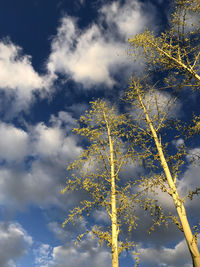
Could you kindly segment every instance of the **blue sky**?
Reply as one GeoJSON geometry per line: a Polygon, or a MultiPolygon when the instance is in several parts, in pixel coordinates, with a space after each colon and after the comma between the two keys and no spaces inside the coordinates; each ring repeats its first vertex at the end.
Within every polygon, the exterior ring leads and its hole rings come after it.
{"type": "MultiPolygon", "coordinates": [[[[60,194],[60,190],[65,183],[66,166],[79,155],[82,149],[79,139],[71,131],[80,115],[89,107],[89,101],[101,97],[115,101],[128,85],[128,79],[132,73],[142,73],[140,62],[133,62],[132,58],[127,56],[128,38],[142,31],[147,27],[157,32],[163,29],[168,20],[171,1],[153,0],[126,0],[120,1],[90,0],[0,0],[0,147],[0,267],[53,267],[88,266],[92,267],[111,266],[110,251],[105,247],[99,247],[98,243],[89,236],[76,247],[73,242],[77,230],[84,231],[90,222],[84,220],[77,226],[69,226],[62,230],[61,226],[67,211],[78,200],[78,195],[69,196],[60,194]]],[[[134,239],[138,244],[138,250],[141,254],[141,267],[161,266],[186,267],[192,266],[182,234],[172,225],[167,229],[159,228],[149,236],[145,230],[150,223],[149,215],[142,215],[139,229],[134,234],[134,239]]],[[[198,94],[189,95],[186,91],[184,99],[180,99],[178,107],[174,110],[174,114],[184,118],[192,108],[198,114],[198,94]]],[[[198,176],[200,168],[188,165],[183,175],[179,188],[184,190],[190,186],[199,185],[198,176]]],[[[120,265],[126,267],[133,265],[134,261],[130,253],[124,253],[120,258],[120,265]]],[[[166,196],[158,195],[159,200],[167,210],[173,209],[173,205],[166,196]]],[[[199,200],[196,198],[193,205],[186,203],[186,208],[190,209],[189,217],[192,222],[199,200]]],[[[104,222],[106,217],[99,211],[92,215],[93,221],[104,222]]],[[[193,142],[188,152],[199,151],[198,142],[193,142]]],[[[160,97],[165,100],[166,94],[160,97]]],[[[137,173],[136,167],[132,172],[137,173]]]]}

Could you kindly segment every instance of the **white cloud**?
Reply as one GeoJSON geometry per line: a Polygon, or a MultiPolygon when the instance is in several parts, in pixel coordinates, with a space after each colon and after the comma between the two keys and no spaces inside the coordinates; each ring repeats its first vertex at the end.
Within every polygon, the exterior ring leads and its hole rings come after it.
{"type": "MultiPolygon", "coordinates": [[[[70,126],[72,127],[74,123],[74,119],[66,112],[59,112],[58,117],[52,115],[48,126],[42,123],[39,123],[34,126],[28,126],[27,131],[26,132],[19,128],[17,128],[10,124],[0,123],[0,160],[7,160],[2,162],[0,170],[0,203],[13,206],[11,207],[22,207],[31,203],[36,203],[42,205],[46,205],[55,204],[61,206],[67,205],[65,201],[68,196],[60,194],[60,191],[65,182],[66,173],[66,166],[79,155],[82,149],[81,147],[77,145],[77,141],[75,137],[71,135],[70,126]],[[26,157],[27,163],[24,165],[24,157],[26,157]]],[[[75,197],[70,196],[68,203],[71,203],[75,197]]]]}
{"type": "Polygon", "coordinates": [[[156,248],[139,248],[138,251],[140,254],[141,263],[144,263],[148,264],[144,266],[153,267],[158,266],[177,267],[181,266],[186,267],[192,267],[190,254],[186,244],[185,240],[184,240],[179,243],[173,248],[162,247],[156,248]]]}
{"type": "MultiPolygon", "coordinates": [[[[184,195],[188,193],[188,190],[194,190],[198,187],[200,187],[199,176],[200,166],[199,168],[199,163],[200,157],[199,159],[200,152],[200,148],[198,147],[188,151],[187,157],[188,161],[194,160],[193,161],[195,162],[189,164],[187,169],[186,170],[183,174],[181,178],[178,182],[178,191],[180,192],[181,196],[186,196],[184,195]]],[[[195,203],[192,201],[193,202],[189,201],[186,202],[187,206],[189,204],[193,205],[195,203]]]]}
{"type": "MultiPolygon", "coordinates": [[[[200,188],[199,174],[200,170],[199,163],[199,156],[200,150],[199,148],[195,148],[188,151],[188,160],[194,160],[194,162],[190,164],[178,182],[178,191],[183,198],[186,194],[188,194],[189,189],[190,191],[194,191],[197,189],[195,188],[200,188]]],[[[199,210],[199,196],[195,195],[192,201],[190,199],[186,199],[185,204],[188,209],[189,207],[190,215],[192,217],[197,215],[197,211],[199,210]]]]}
{"type": "Polygon", "coordinates": [[[46,84],[45,79],[38,74],[33,68],[31,62],[31,57],[26,55],[22,55],[22,49],[9,41],[0,41],[0,70],[1,68],[0,77],[0,90],[5,92],[5,97],[4,102],[6,101],[7,105],[14,101],[14,103],[10,109],[6,109],[7,113],[11,113],[12,108],[12,115],[17,115],[13,113],[23,110],[22,109],[28,108],[30,104],[33,99],[33,93],[35,90],[43,88],[46,84]]]}
{"type": "Polygon", "coordinates": [[[158,202],[165,211],[168,211],[173,212],[175,209],[175,207],[172,197],[170,196],[165,192],[161,191],[161,189],[157,188],[155,189],[155,193],[149,194],[151,195],[153,199],[157,199],[158,201],[158,202]]]}
{"type": "MultiPolygon", "coordinates": [[[[51,73],[58,72],[63,73],[66,75],[70,75],[77,82],[81,82],[87,86],[95,85],[93,84],[98,83],[105,83],[109,86],[112,86],[114,82],[109,73],[109,67],[113,64],[120,60],[116,53],[116,48],[114,48],[112,43],[106,43],[102,36],[99,28],[95,25],[92,26],[84,32],[80,34],[76,23],[72,18],[68,17],[64,17],[62,20],[61,26],[58,30],[58,34],[54,39],[52,45],[52,52],[49,58],[48,68],[51,73]]],[[[120,50],[121,53],[121,47],[120,50]]]]}
{"type": "Polygon", "coordinates": [[[79,267],[79,266],[86,267],[92,267],[94,266],[99,267],[103,267],[101,266],[107,267],[111,265],[111,255],[105,248],[101,248],[97,242],[97,241],[92,238],[90,234],[86,236],[86,240],[82,241],[81,242],[78,246],[76,246],[72,243],[66,244],[63,246],[58,246],[53,248],[53,251],[51,257],[53,258],[45,265],[41,267],[51,267],[49,266],[56,267],[72,267],[70,266],[79,267]]]}
{"type": "MultiPolygon", "coordinates": [[[[35,203],[44,206],[53,204],[64,207],[66,206],[67,195],[61,195],[60,191],[65,182],[67,161],[73,158],[73,153],[70,152],[70,147],[73,151],[73,145],[69,138],[68,148],[56,155],[52,153],[51,157],[41,154],[36,156],[36,159],[33,159],[28,170],[16,165],[12,166],[9,165],[1,167],[0,172],[0,202],[8,206],[10,205],[14,208],[28,205],[30,203],[35,203]],[[38,160],[37,157],[41,157],[38,160]]],[[[70,195],[70,199],[68,200],[67,205],[74,201],[74,196],[70,195]]],[[[74,144],[74,149],[76,149],[76,145],[74,144]]]]}
{"type": "Polygon", "coordinates": [[[22,53],[22,49],[11,42],[7,40],[0,41],[0,66],[1,70],[0,77],[0,89],[4,94],[0,101],[0,109],[7,111],[5,115],[7,119],[16,115],[20,111],[28,109],[34,100],[34,92],[39,92],[41,96],[46,96],[49,91],[54,80],[56,80],[59,73],[83,84],[86,89],[95,85],[105,84],[110,88],[116,83],[116,79],[122,81],[127,81],[133,71],[138,71],[141,67],[134,65],[131,61],[127,59],[126,50],[126,40],[129,35],[133,35],[143,29],[152,19],[154,13],[152,6],[144,11],[142,5],[137,1],[126,0],[123,4],[119,4],[117,1],[103,6],[99,11],[99,15],[95,23],[90,24],[86,29],[80,29],[76,19],[68,16],[63,17],[57,31],[57,35],[53,39],[51,46],[51,52],[47,64],[47,72],[45,76],[39,75],[34,69],[31,62],[31,57],[22,53]],[[125,72],[125,76],[121,74],[125,72]],[[9,110],[6,108],[10,106],[9,110]]]}
{"type": "Polygon", "coordinates": [[[125,40],[144,30],[145,26],[151,24],[150,21],[152,20],[153,14],[153,7],[151,6],[148,7],[151,8],[152,13],[145,14],[142,4],[136,0],[126,0],[124,4],[120,4],[120,2],[119,1],[115,1],[102,7],[101,12],[103,16],[104,16],[108,26],[111,28],[116,27],[118,32],[125,40]]]}
{"type": "Polygon", "coordinates": [[[108,214],[105,210],[95,210],[93,214],[94,219],[98,222],[110,223],[110,218],[108,214]]]}
{"type": "Polygon", "coordinates": [[[41,123],[40,123],[35,127],[34,132],[34,145],[33,143],[35,153],[41,155],[45,156],[49,156],[51,157],[57,155],[62,145],[62,142],[64,138],[62,131],[58,128],[47,127],[45,124],[41,123]]]}
{"type": "Polygon", "coordinates": [[[199,165],[200,161],[200,148],[198,147],[195,148],[190,150],[189,150],[187,155],[187,159],[188,161],[192,161],[194,164],[199,165]]]}
{"type": "MultiPolygon", "coordinates": [[[[149,117],[153,120],[154,127],[158,127],[158,125],[163,126],[163,122],[164,124],[168,119],[180,117],[181,115],[180,111],[181,107],[181,103],[174,98],[173,96],[168,93],[154,89],[149,91],[143,96],[143,102],[148,112],[149,117]]],[[[140,104],[138,99],[133,102],[133,105],[131,110],[129,110],[129,111],[133,118],[137,121],[141,128],[149,128],[148,124],[146,122],[145,115],[143,110],[140,104]]]]}
{"type": "MultiPolygon", "coordinates": [[[[73,127],[77,126],[76,125],[76,121],[72,116],[70,113],[62,111],[59,112],[57,118],[55,115],[51,115],[50,121],[54,127],[60,127],[64,126],[65,131],[71,131],[73,127]]],[[[76,109],[82,108],[82,106],[76,105],[76,109]]]]}
{"type": "Polygon", "coordinates": [[[32,243],[32,239],[20,225],[16,223],[2,223],[1,221],[0,226],[0,266],[3,267],[12,267],[16,266],[15,262],[26,253],[27,253],[28,249],[32,243]]]}
{"type": "Polygon", "coordinates": [[[20,162],[27,155],[28,149],[28,135],[26,132],[19,128],[14,127],[12,124],[0,123],[0,159],[10,161],[15,161],[20,162]]]}
{"type": "Polygon", "coordinates": [[[52,259],[51,255],[52,251],[52,247],[51,249],[50,245],[46,244],[41,244],[39,248],[34,250],[35,258],[35,262],[34,262],[36,267],[45,267],[45,266],[47,267],[48,262],[52,259]]]}
{"type": "Polygon", "coordinates": [[[50,222],[48,225],[49,230],[52,231],[59,240],[66,241],[66,240],[69,236],[69,231],[66,230],[66,227],[65,229],[62,227],[60,226],[62,225],[57,222],[50,222]]]}
{"type": "Polygon", "coordinates": [[[153,116],[158,116],[161,118],[163,117],[166,112],[167,114],[167,118],[170,118],[177,117],[178,114],[180,110],[180,103],[172,96],[168,93],[159,91],[160,90],[155,90],[147,93],[144,98],[144,102],[149,111],[150,115],[153,116]]]}
{"type": "Polygon", "coordinates": [[[25,98],[30,98],[30,94],[31,90],[37,88],[41,88],[43,83],[42,79],[34,70],[31,64],[30,57],[28,56],[21,56],[21,49],[17,46],[10,42],[4,42],[0,41],[0,66],[1,70],[0,77],[0,88],[7,88],[14,89],[18,88],[25,98]]]}
{"type": "Polygon", "coordinates": [[[181,138],[178,139],[174,140],[173,139],[172,143],[175,147],[176,145],[176,148],[180,148],[183,144],[184,146],[184,140],[181,138]]]}
{"type": "MultiPolygon", "coordinates": [[[[83,84],[86,88],[104,83],[109,87],[113,86],[117,80],[113,79],[115,75],[120,75],[120,77],[127,80],[133,70],[134,64],[127,59],[126,52],[126,46],[127,36],[131,36],[142,30],[152,19],[152,11],[143,11],[138,1],[126,1],[121,5],[117,2],[105,5],[101,8],[97,22],[92,24],[87,28],[83,30],[80,29],[77,22],[74,18],[66,16],[61,20],[61,24],[58,29],[57,34],[53,39],[50,56],[47,65],[47,69],[55,79],[57,73],[61,73],[83,84]],[[124,69],[126,75],[125,79],[120,71],[120,70],[124,69]]],[[[140,68],[135,66],[135,70],[140,68]]]]}
{"type": "MultiPolygon", "coordinates": [[[[81,148],[76,145],[76,139],[72,136],[65,136],[66,133],[64,129],[57,127],[62,123],[61,121],[65,122],[66,123],[64,120],[69,118],[64,116],[63,120],[59,120],[59,117],[57,122],[57,126],[55,126],[49,127],[42,123],[37,124],[33,129],[32,134],[33,144],[32,142],[33,149],[35,154],[44,157],[49,157],[53,159],[53,157],[56,162],[60,161],[63,162],[63,160],[68,161],[74,158],[81,152],[81,148]]],[[[51,117],[51,120],[54,124],[55,117],[51,117]]]]}

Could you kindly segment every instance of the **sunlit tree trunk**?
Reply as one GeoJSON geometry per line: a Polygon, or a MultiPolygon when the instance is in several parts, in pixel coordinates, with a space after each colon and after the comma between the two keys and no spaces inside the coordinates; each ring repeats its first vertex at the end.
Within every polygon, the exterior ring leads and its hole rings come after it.
{"type": "Polygon", "coordinates": [[[197,245],[197,241],[193,234],[192,233],[187,217],[185,208],[183,202],[180,198],[178,192],[167,163],[164,155],[162,147],[161,142],[158,137],[155,129],[152,123],[147,110],[143,102],[142,97],[139,91],[139,88],[136,88],[138,96],[138,98],[145,115],[147,124],[148,124],[152,133],[159,155],[161,164],[168,182],[169,186],[171,190],[171,195],[173,199],[176,208],[181,224],[185,237],[188,246],[193,262],[193,266],[198,267],[200,267],[200,257],[199,250],[197,245]]]}
{"type": "Polygon", "coordinates": [[[119,255],[118,254],[118,234],[117,215],[116,198],[116,194],[115,175],[115,167],[114,156],[113,141],[111,135],[110,127],[107,121],[106,116],[104,113],[104,117],[106,122],[108,134],[109,141],[110,157],[111,177],[111,211],[112,231],[112,267],[117,267],[119,266],[118,259],[119,255]]]}
{"type": "MultiPolygon", "coordinates": [[[[88,233],[92,234],[94,238],[97,238],[100,244],[104,244],[111,248],[112,260],[112,267],[119,267],[119,256],[122,251],[131,249],[134,245],[130,238],[125,236],[120,241],[120,227],[124,222],[129,227],[130,231],[135,227],[135,202],[131,200],[139,199],[137,192],[133,193],[128,181],[119,181],[121,169],[134,161],[128,138],[123,135],[129,128],[130,120],[128,114],[120,114],[116,106],[112,105],[107,101],[98,99],[98,100],[91,102],[91,108],[84,113],[80,118],[76,128],[73,128],[73,132],[87,139],[89,144],[82,151],[77,160],[74,160],[67,168],[69,176],[67,179],[65,188],[62,191],[62,193],[83,192],[86,197],[85,199],[80,198],[79,202],[74,208],[69,211],[66,219],[63,223],[63,227],[69,223],[79,222],[79,219],[85,216],[91,216],[95,210],[102,209],[110,218],[109,224],[91,225],[88,224],[89,228],[85,232],[78,235],[76,243],[80,242],[88,233]]],[[[133,179],[130,176],[130,181],[133,179]]]]}

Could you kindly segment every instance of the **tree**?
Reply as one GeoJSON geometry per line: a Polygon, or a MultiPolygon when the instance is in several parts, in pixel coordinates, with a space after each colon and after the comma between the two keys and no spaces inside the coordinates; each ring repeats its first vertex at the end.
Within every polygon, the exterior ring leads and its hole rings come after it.
{"type": "MultiPolygon", "coordinates": [[[[144,33],[139,34],[129,40],[134,56],[141,56],[145,58],[146,70],[148,73],[155,74],[159,73],[161,80],[160,88],[175,88],[176,92],[185,87],[189,87],[193,89],[200,89],[200,38],[200,21],[199,17],[200,11],[200,4],[199,0],[176,0],[172,2],[174,6],[170,21],[167,29],[163,31],[156,37],[155,34],[147,29],[144,33]]],[[[175,179],[170,171],[164,150],[164,148],[158,136],[159,131],[152,121],[149,111],[144,101],[144,92],[140,83],[133,80],[131,85],[134,89],[135,96],[138,100],[145,116],[145,120],[149,128],[155,143],[159,156],[160,162],[165,173],[171,192],[170,192],[174,201],[186,239],[193,261],[193,266],[200,266],[199,252],[196,242],[197,238],[195,234],[193,235],[188,222],[183,203],[178,194],[176,187],[175,179]]],[[[191,133],[195,133],[199,131],[199,116],[194,116],[192,128],[187,126],[191,133]]],[[[194,193],[199,193],[196,191],[190,194],[192,199],[194,193]]]]}
{"type": "MultiPolygon", "coordinates": [[[[138,196],[143,195],[142,191],[133,193],[134,182],[130,179],[126,183],[120,176],[122,168],[123,168],[132,162],[133,150],[129,149],[126,130],[128,130],[129,120],[128,116],[118,113],[115,107],[102,100],[98,100],[93,102],[90,110],[85,113],[85,115],[80,117],[79,126],[73,130],[74,132],[86,138],[89,142],[77,160],[68,166],[68,171],[72,171],[71,177],[67,178],[66,185],[62,192],[66,192],[81,191],[85,192],[85,199],[80,202],[78,206],[71,210],[63,225],[64,226],[68,223],[85,216],[89,216],[93,210],[103,208],[110,218],[110,225],[103,227],[97,225],[92,227],[91,232],[98,238],[101,244],[104,240],[111,249],[113,267],[118,267],[118,258],[120,253],[124,250],[134,246],[134,242],[132,242],[122,236],[122,225],[127,225],[130,232],[136,225],[135,205],[140,202],[138,196]]],[[[146,206],[150,205],[155,208],[154,202],[146,200],[146,206]]]]}
{"type": "MultiPolygon", "coordinates": [[[[193,261],[193,266],[198,267],[200,266],[200,255],[199,250],[197,244],[197,234],[193,234],[187,218],[186,211],[184,205],[184,199],[180,197],[177,188],[177,182],[178,168],[183,162],[181,159],[182,154],[179,153],[173,156],[167,157],[166,154],[166,145],[161,143],[161,129],[166,126],[165,121],[167,118],[167,112],[160,110],[158,100],[157,98],[153,104],[151,101],[147,101],[146,97],[147,93],[151,95],[153,94],[153,89],[151,89],[150,93],[148,91],[148,84],[146,89],[143,84],[138,80],[132,78],[131,84],[129,89],[126,94],[126,100],[136,106],[143,113],[144,117],[140,116],[142,118],[142,122],[145,123],[145,127],[141,128],[141,131],[145,132],[147,136],[154,140],[155,146],[158,154],[153,154],[152,143],[148,148],[150,156],[151,154],[157,160],[159,161],[162,168],[165,174],[166,180],[162,178],[162,176],[159,177],[156,185],[159,185],[162,191],[167,192],[172,198],[179,217],[179,222],[174,216],[172,219],[183,232],[193,261]],[[171,168],[169,167],[169,163],[172,159],[174,160],[173,164],[171,168]],[[156,108],[157,112],[153,111],[152,113],[152,103],[154,109],[156,108]]],[[[146,182],[149,187],[149,181],[146,181],[146,182]]],[[[153,183],[150,181],[151,185],[153,183]]]]}
{"type": "Polygon", "coordinates": [[[162,71],[162,75],[167,75],[165,80],[170,86],[179,87],[188,86],[194,88],[199,88],[200,82],[200,40],[200,20],[199,16],[200,12],[200,4],[199,0],[174,0],[174,13],[172,13],[168,29],[160,33],[158,37],[154,37],[156,36],[148,30],[129,39],[129,43],[130,43],[135,55],[138,56],[139,53],[145,57],[146,63],[150,66],[151,70],[156,68],[156,71],[162,71]]]}

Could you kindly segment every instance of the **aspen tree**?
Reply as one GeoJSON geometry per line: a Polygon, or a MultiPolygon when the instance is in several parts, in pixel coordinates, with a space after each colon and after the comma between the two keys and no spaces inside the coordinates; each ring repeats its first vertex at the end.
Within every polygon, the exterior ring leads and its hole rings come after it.
{"type": "MultiPolygon", "coordinates": [[[[80,201],[79,205],[70,211],[63,225],[64,226],[68,223],[80,218],[83,216],[89,216],[95,209],[103,209],[108,215],[110,219],[109,225],[104,227],[97,225],[93,226],[90,231],[98,238],[100,243],[105,242],[111,249],[113,267],[118,267],[118,261],[119,255],[124,249],[128,249],[136,245],[127,238],[121,237],[121,231],[122,225],[127,225],[129,231],[136,227],[135,205],[141,201],[137,198],[143,192],[132,194],[133,176],[126,182],[122,180],[120,176],[122,168],[133,162],[132,157],[133,153],[127,144],[127,132],[129,123],[129,119],[126,115],[118,113],[115,107],[102,100],[98,100],[91,103],[92,107],[84,115],[80,117],[79,126],[72,131],[86,138],[89,142],[77,160],[69,165],[68,170],[72,172],[71,177],[67,178],[66,186],[62,191],[62,193],[66,192],[70,193],[76,191],[85,192],[86,199],[80,201]]],[[[154,203],[150,201],[146,200],[146,206],[151,205],[153,210],[154,203]]],[[[77,238],[79,239],[84,235],[82,234],[77,238]]]]}
{"type": "MultiPolygon", "coordinates": [[[[147,29],[146,31],[129,39],[129,41],[132,51],[132,56],[139,57],[141,56],[145,58],[146,66],[146,71],[152,75],[159,74],[161,82],[161,88],[170,88],[170,90],[175,90],[176,92],[185,87],[193,89],[200,89],[200,0],[174,0],[172,6],[173,11],[168,25],[166,29],[157,35],[147,29]]],[[[199,121],[200,123],[199,114],[195,115],[194,114],[192,124],[196,123],[193,127],[193,132],[199,133],[199,121]]],[[[191,136],[191,131],[187,133],[191,136]]],[[[189,124],[186,128],[190,128],[189,124]]]]}
{"type": "MultiPolygon", "coordinates": [[[[146,71],[152,74],[159,73],[161,79],[162,87],[167,87],[171,89],[175,88],[176,92],[184,87],[189,87],[193,89],[200,89],[200,8],[200,4],[199,0],[173,0],[173,11],[168,25],[166,29],[157,35],[147,29],[146,31],[129,39],[129,42],[134,56],[139,57],[141,56],[145,58],[146,67],[146,71]]],[[[163,143],[161,147],[155,126],[149,118],[148,109],[142,103],[143,97],[140,85],[136,83],[133,88],[138,88],[141,99],[140,103],[144,113],[156,145],[162,166],[167,174],[166,154],[162,153],[163,143]]],[[[188,225],[184,232],[186,239],[193,261],[193,266],[200,266],[199,253],[196,243],[196,235],[192,233],[187,221],[183,221],[184,225],[188,225]]],[[[187,125],[186,128],[190,136],[195,133],[199,133],[199,116],[194,116],[192,124],[194,125],[191,127],[187,125]]],[[[199,194],[199,189],[187,194],[192,199],[194,194],[199,194]]],[[[178,206],[179,202],[175,202],[176,198],[174,193],[172,196],[178,213],[178,206]]],[[[188,218],[180,213],[179,217],[181,222],[180,216],[186,219],[188,218]]],[[[171,180],[169,171],[168,176],[168,184],[171,180]]],[[[184,209],[180,203],[181,210],[184,214],[184,209]]],[[[174,183],[170,183],[172,188],[174,183]]],[[[173,191],[176,193],[177,190],[173,191]]]]}
{"type": "Polygon", "coordinates": [[[151,70],[161,71],[162,75],[166,75],[165,81],[171,86],[178,86],[180,87],[187,86],[200,89],[200,14],[200,4],[199,0],[177,0],[173,2],[175,11],[172,13],[168,28],[156,37],[154,33],[148,30],[129,39],[129,42],[133,50],[133,55],[137,56],[144,56],[147,64],[151,70]]]}
{"type": "MultiPolygon", "coordinates": [[[[189,87],[193,89],[200,88],[200,16],[200,4],[199,0],[175,0],[173,3],[173,12],[166,29],[157,35],[147,29],[146,31],[129,39],[132,55],[136,57],[144,57],[146,66],[146,73],[153,75],[159,73],[161,81],[160,89],[166,87],[172,89],[173,87],[177,91],[184,87],[189,87]]],[[[174,175],[169,167],[169,162],[164,148],[165,144],[161,144],[160,133],[160,128],[155,125],[155,121],[153,121],[148,106],[146,105],[144,97],[145,93],[142,89],[142,85],[133,79],[132,84],[132,92],[134,91],[134,97],[136,97],[145,116],[145,121],[153,139],[157,150],[160,162],[165,174],[169,188],[166,188],[161,178],[161,186],[172,198],[174,202],[180,221],[174,220],[178,227],[183,230],[192,258],[194,266],[200,266],[200,262],[199,251],[197,245],[197,236],[192,233],[186,214],[183,201],[179,195],[176,186],[177,173],[174,175]]],[[[196,124],[192,130],[198,131],[198,120],[196,120],[196,124]]],[[[191,198],[199,192],[195,191],[191,193],[191,198]]],[[[159,119],[157,116],[157,124],[159,119]]]]}
{"type": "MultiPolygon", "coordinates": [[[[146,102],[146,97],[147,92],[140,81],[133,78],[132,79],[129,90],[127,91],[126,96],[127,101],[138,107],[142,112],[144,116],[142,121],[146,124],[146,129],[142,128],[140,129],[143,131],[153,139],[158,156],[154,155],[159,161],[162,168],[165,174],[166,180],[163,179],[161,175],[157,181],[163,191],[168,193],[173,200],[178,215],[179,221],[174,217],[172,218],[175,224],[177,224],[178,228],[182,230],[184,234],[193,262],[193,266],[200,267],[200,257],[199,250],[197,244],[197,235],[193,234],[189,223],[187,218],[186,211],[184,205],[184,199],[180,197],[177,188],[177,172],[172,173],[172,172],[169,166],[169,161],[165,153],[165,145],[160,141],[162,140],[160,132],[161,128],[164,124],[164,121],[167,117],[167,113],[163,112],[162,117],[160,117],[160,113],[152,115],[151,105],[153,104],[150,102],[146,102]]],[[[154,149],[151,146],[149,149],[150,150],[154,149]]],[[[153,90],[149,92],[152,94],[153,90]]],[[[156,105],[160,105],[157,102],[156,105]]]]}

